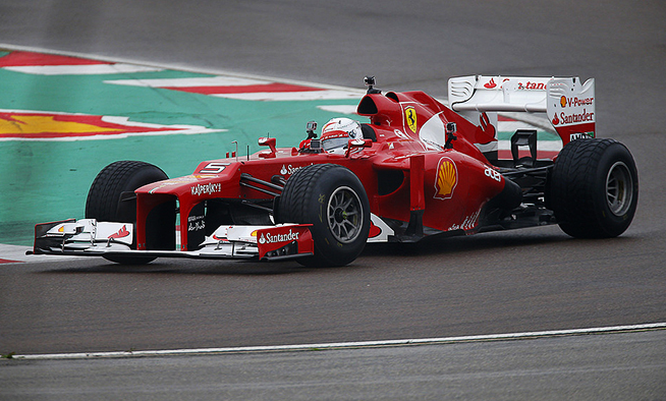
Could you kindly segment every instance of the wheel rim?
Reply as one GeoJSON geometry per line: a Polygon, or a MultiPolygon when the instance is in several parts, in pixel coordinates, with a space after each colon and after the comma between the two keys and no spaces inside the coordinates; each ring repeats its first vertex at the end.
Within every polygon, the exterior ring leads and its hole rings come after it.
{"type": "Polygon", "coordinates": [[[348,187],[344,186],[336,189],[329,199],[327,210],[329,229],[336,240],[342,243],[349,243],[354,241],[359,235],[363,226],[363,207],[360,199],[356,192],[348,187]]]}
{"type": "Polygon", "coordinates": [[[623,216],[629,209],[633,201],[634,191],[633,179],[627,166],[624,162],[618,161],[610,169],[607,176],[606,185],[606,197],[609,209],[615,216],[623,216]]]}

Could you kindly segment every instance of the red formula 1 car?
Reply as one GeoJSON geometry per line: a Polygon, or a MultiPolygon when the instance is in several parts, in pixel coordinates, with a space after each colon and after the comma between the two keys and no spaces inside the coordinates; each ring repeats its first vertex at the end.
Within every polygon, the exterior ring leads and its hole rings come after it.
{"type": "Polygon", "coordinates": [[[36,225],[34,254],[96,255],[120,263],[146,263],[158,257],[241,258],[276,260],[295,258],[306,266],[342,266],[354,261],[368,242],[415,242],[429,235],[459,235],[553,224],[574,237],[615,237],[627,230],[637,207],[638,179],[634,160],[625,146],[611,139],[596,139],[594,79],[582,82],[577,78],[547,78],[468,76],[449,79],[449,108],[422,91],[382,93],[374,87],[374,78],[366,77],[367,93],[358,104],[357,115],[369,117],[369,124],[345,118],[334,119],[324,126],[318,139],[314,122],[308,124],[308,138],[295,149],[276,148],[276,138],[261,138],[258,143],[269,148],[256,154],[201,162],[191,175],[169,179],[161,169],[143,162],[119,161],[104,168],[93,182],[86,203],[85,218],[36,225]],[[510,140],[511,157],[502,157],[496,136],[497,112],[545,113],[564,144],[560,152],[543,153],[538,147],[536,129],[518,129],[510,140]]]}

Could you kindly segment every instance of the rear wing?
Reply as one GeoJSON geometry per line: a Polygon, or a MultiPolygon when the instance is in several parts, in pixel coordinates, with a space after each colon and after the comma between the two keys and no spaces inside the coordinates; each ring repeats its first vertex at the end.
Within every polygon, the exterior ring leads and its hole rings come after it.
{"type": "Polygon", "coordinates": [[[595,82],[593,77],[582,83],[578,77],[555,78],[541,77],[512,77],[476,75],[450,78],[448,82],[448,95],[451,108],[472,121],[478,120],[478,114],[490,112],[514,112],[545,113],[550,123],[561,138],[564,145],[575,139],[595,136],[595,82]]]}

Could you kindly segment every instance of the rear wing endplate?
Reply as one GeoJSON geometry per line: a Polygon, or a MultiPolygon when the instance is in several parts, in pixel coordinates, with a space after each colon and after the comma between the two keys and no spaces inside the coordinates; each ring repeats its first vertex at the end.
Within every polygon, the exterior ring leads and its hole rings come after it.
{"type": "Polygon", "coordinates": [[[593,77],[583,83],[578,77],[514,77],[474,75],[450,78],[448,82],[448,93],[450,106],[455,111],[469,118],[480,113],[495,112],[513,112],[546,113],[548,119],[561,138],[564,145],[573,140],[582,137],[594,137],[596,117],[595,112],[595,82],[593,77]]]}

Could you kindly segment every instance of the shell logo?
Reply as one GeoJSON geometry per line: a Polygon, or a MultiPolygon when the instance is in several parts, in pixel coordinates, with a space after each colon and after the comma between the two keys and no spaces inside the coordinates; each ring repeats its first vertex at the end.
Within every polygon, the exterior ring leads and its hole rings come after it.
{"type": "Polygon", "coordinates": [[[451,199],[458,182],[458,175],[457,168],[454,161],[447,157],[442,157],[438,163],[437,174],[437,178],[435,182],[435,190],[436,190],[434,198],[442,200],[451,199]]]}
{"type": "Polygon", "coordinates": [[[565,96],[561,96],[560,100],[560,104],[562,108],[565,108],[567,105],[567,100],[565,96]]]}
{"type": "Polygon", "coordinates": [[[405,109],[405,119],[407,123],[408,126],[413,133],[416,133],[417,131],[418,126],[417,121],[417,115],[416,111],[413,107],[409,107],[405,109]]]}

